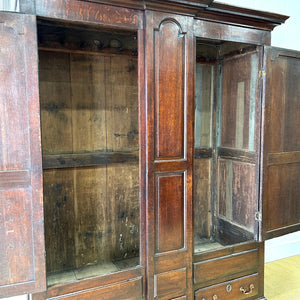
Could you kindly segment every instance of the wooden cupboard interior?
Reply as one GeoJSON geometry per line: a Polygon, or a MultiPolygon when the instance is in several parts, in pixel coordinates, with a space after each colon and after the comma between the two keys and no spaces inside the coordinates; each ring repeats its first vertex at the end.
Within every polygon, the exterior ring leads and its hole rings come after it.
{"type": "Polygon", "coordinates": [[[196,253],[257,239],[255,214],[258,210],[258,200],[257,179],[259,170],[258,165],[259,139],[259,125],[260,114],[258,86],[259,52],[255,46],[248,44],[197,39],[196,46],[195,108],[194,143],[195,160],[194,165],[194,249],[196,253]]]}
{"type": "Polygon", "coordinates": [[[55,284],[113,272],[139,265],[139,145],[137,77],[137,32],[126,32],[102,31],[98,28],[69,26],[40,19],[38,26],[39,58],[39,72],[43,165],[44,215],[47,281],[49,286],[55,284]]]}

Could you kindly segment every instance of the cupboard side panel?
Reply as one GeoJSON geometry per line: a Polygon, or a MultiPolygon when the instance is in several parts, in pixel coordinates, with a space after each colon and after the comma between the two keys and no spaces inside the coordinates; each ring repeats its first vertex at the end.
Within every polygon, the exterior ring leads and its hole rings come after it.
{"type": "Polygon", "coordinates": [[[40,114],[38,90],[38,82],[36,21],[34,16],[23,15],[10,13],[0,13],[1,50],[0,63],[0,76],[1,84],[6,87],[0,89],[0,122],[1,126],[0,143],[0,188],[1,192],[0,205],[1,209],[0,226],[1,252],[0,257],[0,274],[6,274],[0,281],[0,296],[10,296],[44,290],[45,286],[44,237],[43,226],[42,185],[40,119],[40,114]]]}

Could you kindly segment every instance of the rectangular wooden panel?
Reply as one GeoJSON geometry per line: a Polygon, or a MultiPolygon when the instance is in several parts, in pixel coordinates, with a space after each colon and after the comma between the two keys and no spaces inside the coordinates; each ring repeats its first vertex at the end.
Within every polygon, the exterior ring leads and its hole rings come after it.
{"type": "Polygon", "coordinates": [[[208,282],[213,283],[217,283],[240,276],[243,276],[254,273],[258,271],[258,250],[256,249],[241,253],[239,253],[219,258],[201,262],[194,264],[194,284],[199,284],[203,285],[208,282]]]}
{"type": "Polygon", "coordinates": [[[106,87],[106,111],[107,125],[107,147],[108,151],[136,151],[139,149],[139,145],[138,104],[138,69],[137,58],[133,56],[117,56],[106,59],[106,66],[105,70],[107,86],[106,87]]]}
{"type": "Polygon", "coordinates": [[[0,33],[1,39],[0,54],[0,81],[2,86],[0,90],[0,168],[1,177],[0,202],[0,295],[4,297],[40,291],[45,288],[44,234],[43,225],[42,191],[40,131],[40,116],[38,82],[36,22],[35,16],[13,13],[6,13],[0,12],[0,33]]]}
{"type": "Polygon", "coordinates": [[[208,238],[210,234],[211,218],[211,159],[195,159],[194,174],[194,234],[195,238],[208,238]]]}
{"type": "Polygon", "coordinates": [[[257,188],[255,184],[255,177],[256,167],[252,164],[229,160],[219,159],[219,174],[220,178],[219,185],[219,191],[220,195],[219,200],[219,213],[229,220],[246,227],[250,231],[254,231],[255,211],[257,208],[257,188]]]}
{"type": "Polygon", "coordinates": [[[273,200],[266,203],[267,223],[265,224],[270,231],[295,224],[300,223],[300,183],[300,162],[298,163],[268,166],[268,179],[265,192],[269,198],[273,200]]]}
{"type": "Polygon", "coordinates": [[[42,138],[43,154],[72,153],[72,102],[71,95],[70,72],[70,59],[69,54],[44,51],[39,51],[39,75],[40,93],[42,138]]]}
{"type": "Polygon", "coordinates": [[[196,73],[195,110],[195,123],[194,127],[195,133],[195,148],[211,147],[212,115],[212,99],[213,91],[212,87],[213,81],[213,65],[201,64],[198,63],[196,66],[196,73]]]}
{"type": "Polygon", "coordinates": [[[264,111],[264,129],[263,177],[262,190],[263,212],[263,230],[262,234],[263,238],[270,238],[298,230],[300,227],[300,210],[299,203],[300,191],[299,187],[300,173],[300,103],[299,99],[300,91],[300,56],[298,52],[278,48],[264,47],[265,59],[264,57],[266,72],[265,80],[264,111]]]}
{"type": "Polygon", "coordinates": [[[245,277],[230,281],[217,285],[202,289],[195,291],[195,300],[212,299],[215,295],[215,299],[229,300],[236,299],[240,300],[247,299],[250,297],[255,300],[259,291],[259,278],[257,274],[245,277]]]}
{"type": "Polygon", "coordinates": [[[256,133],[258,128],[256,122],[260,119],[257,113],[258,105],[256,104],[258,97],[258,53],[250,53],[239,55],[225,59],[224,63],[223,78],[222,111],[222,134],[221,145],[225,147],[250,150],[253,151],[256,149],[257,135],[256,133]]]}
{"type": "Polygon", "coordinates": [[[159,29],[154,31],[154,38],[155,88],[155,126],[156,130],[155,153],[156,158],[170,159],[173,158],[183,158],[185,154],[185,146],[186,142],[185,131],[185,95],[184,91],[185,85],[185,35],[181,33],[181,29],[176,22],[166,20],[161,24],[159,29]]]}
{"type": "Polygon", "coordinates": [[[185,214],[185,173],[178,173],[180,174],[157,175],[156,180],[156,188],[157,192],[156,207],[156,252],[164,252],[179,249],[184,247],[185,240],[185,233],[184,226],[185,222],[184,218],[185,214]]]}
{"type": "Polygon", "coordinates": [[[174,271],[168,272],[155,275],[155,289],[154,293],[155,297],[161,297],[169,294],[184,293],[186,289],[186,278],[187,274],[186,273],[186,269],[184,268],[185,269],[181,269],[174,271]]]}

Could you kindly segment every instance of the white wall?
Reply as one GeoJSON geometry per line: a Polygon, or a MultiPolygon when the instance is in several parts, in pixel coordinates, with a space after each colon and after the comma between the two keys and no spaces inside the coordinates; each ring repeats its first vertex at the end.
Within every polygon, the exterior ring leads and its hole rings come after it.
{"type": "Polygon", "coordinates": [[[275,28],[272,34],[272,46],[298,50],[300,51],[300,40],[299,36],[300,26],[300,19],[299,15],[300,9],[300,0],[221,0],[215,2],[221,2],[227,4],[259,10],[272,12],[276,13],[290,16],[290,18],[283,24],[275,28]]]}
{"type": "Polygon", "coordinates": [[[1,10],[8,11],[19,11],[19,0],[0,0],[0,12],[1,10]]]}

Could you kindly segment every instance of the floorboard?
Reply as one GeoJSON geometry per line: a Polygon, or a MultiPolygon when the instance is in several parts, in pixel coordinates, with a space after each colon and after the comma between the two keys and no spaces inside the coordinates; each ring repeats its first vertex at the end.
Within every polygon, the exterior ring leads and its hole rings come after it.
{"type": "Polygon", "coordinates": [[[300,300],[300,255],[299,255],[271,262],[265,264],[265,297],[269,300],[300,300]]]}

